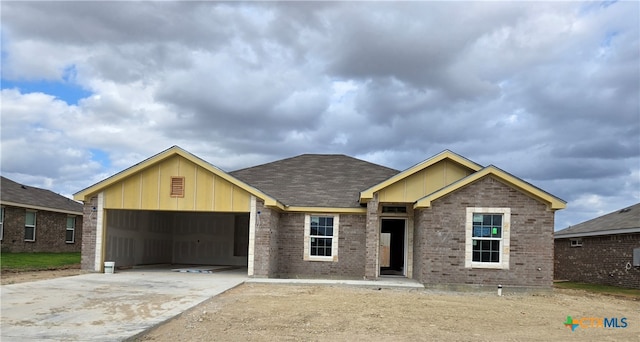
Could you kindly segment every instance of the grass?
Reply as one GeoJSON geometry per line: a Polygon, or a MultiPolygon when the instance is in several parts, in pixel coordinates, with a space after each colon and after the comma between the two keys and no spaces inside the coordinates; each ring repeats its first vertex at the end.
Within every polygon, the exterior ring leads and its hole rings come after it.
{"type": "Polygon", "coordinates": [[[635,289],[625,288],[613,286],[593,284],[582,283],[572,282],[558,282],[554,283],[554,288],[567,289],[572,289],[583,290],[594,293],[624,297],[633,299],[640,300],[640,289],[635,289]]]}
{"type": "Polygon", "coordinates": [[[0,265],[2,270],[12,271],[40,270],[66,268],[70,266],[79,264],[81,259],[81,252],[74,252],[72,253],[0,253],[0,265]]]}

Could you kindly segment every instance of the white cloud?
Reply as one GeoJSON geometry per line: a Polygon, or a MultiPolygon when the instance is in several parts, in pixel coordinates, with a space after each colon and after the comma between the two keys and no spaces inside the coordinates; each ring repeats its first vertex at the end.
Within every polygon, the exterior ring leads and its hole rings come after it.
{"type": "Polygon", "coordinates": [[[2,90],[2,174],[72,193],[173,145],[179,145],[228,171],[302,153],[345,153],[402,170],[447,148],[485,165],[494,164],[570,201],[568,210],[558,213],[558,228],[638,200],[640,154],[639,23],[637,2],[617,2],[608,6],[574,2],[492,2],[314,3],[108,2],[3,2],[2,21],[3,46],[2,73],[4,79],[60,80],[71,65],[77,74],[73,81],[93,94],[73,106],[44,93],[23,93],[8,89],[2,90]],[[104,165],[90,150],[107,152],[110,163],[104,165]]]}

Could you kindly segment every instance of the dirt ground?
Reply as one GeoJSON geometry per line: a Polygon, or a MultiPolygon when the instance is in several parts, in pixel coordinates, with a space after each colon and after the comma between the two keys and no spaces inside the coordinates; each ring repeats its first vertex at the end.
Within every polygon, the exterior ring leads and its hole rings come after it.
{"type": "Polygon", "coordinates": [[[262,284],[244,284],[206,302],[140,337],[136,341],[364,341],[569,341],[640,341],[640,301],[597,295],[571,290],[555,290],[552,294],[542,295],[521,294],[501,296],[485,293],[462,293],[409,290],[372,289],[334,286],[305,286],[262,284]],[[574,331],[564,325],[568,315],[574,318],[591,317],[626,317],[627,328],[593,328],[579,327],[574,331]]]}
{"type": "Polygon", "coordinates": [[[61,277],[78,275],[82,272],[79,265],[64,269],[60,269],[40,271],[3,271],[0,274],[0,284],[3,285],[22,283],[32,281],[42,280],[61,277]]]}
{"type": "MultiPolygon", "coordinates": [[[[555,290],[549,294],[513,294],[500,297],[492,293],[462,293],[426,290],[373,289],[338,286],[313,286],[258,284],[244,284],[209,300],[139,337],[134,341],[363,341],[552,341],[640,341],[640,301],[593,294],[575,290],[555,290]],[[564,325],[568,315],[574,318],[618,318],[618,325],[622,326],[621,318],[626,317],[627,328],[588,327],[590,320],[582,320],[583,324],[573,331],[564,325]]],[[[39,272],[1,273],[2,285],[6,284],[80,274],[78,269],[39,272]]]]}

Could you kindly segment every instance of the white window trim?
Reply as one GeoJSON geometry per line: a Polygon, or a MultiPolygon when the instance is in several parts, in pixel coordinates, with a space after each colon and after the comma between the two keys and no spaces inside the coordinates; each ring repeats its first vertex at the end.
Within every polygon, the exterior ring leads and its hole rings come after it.
{"type": "Polygon", "coordinates": [[[304,255],[303,259],[306,261],[317,261],[338,262],[338,249],[339,227],[339,214],[305,214],[304,227],[304,255]],[[312,256],[310,253],[310,216],[333,217],[333,226],[332,249],[332,256],[312,256]]]}
{"type": "Polygon", "coordinates": [[[67,223],[66,221],[67,226],[65,232],[65,243],[70,244],[76,243],[75,242],[75,234],[76,216],[74,215],[68,215],[67,218],[67,223]],[[72,239],[70,241],[66,239],[66,233],[71,230],[72,232],[73,230],[72,239]],[[68,224],[69,221],[68,220],[69,218],[73,218],[73,227],[69,227],[68,224]]]}
{"type": "Polygon", "coordinates": [[[25,237],[24,241],[30,242],[34,242],[36,241],[36,237],[37,217],[37,211],[33,210],[26,210],[25,213],[25,226],[24,224],[25,229],[28,227],[33,227],[33,239],[26,239],[25,237]],[[26,222],[26,213],[27,213],[30,212],[34,214],[34,221],[33,226],[28,226],[26,222]]]}
{"type": "Polygon", "coordinates": [[[465,246],[465,268],[507,269],[509,269],[510,235],[510,208],[486,208],[468,207],[466,210],[466,220],[465,229],[466,233],[465,246]],[[473,239],[472,235],[473,227],[473,213],[486,214],[503,214],[502,227],[502,237],[500,249],[500,263],[476,262],[473,261],[473,247],[472,243],[473,239]]]}

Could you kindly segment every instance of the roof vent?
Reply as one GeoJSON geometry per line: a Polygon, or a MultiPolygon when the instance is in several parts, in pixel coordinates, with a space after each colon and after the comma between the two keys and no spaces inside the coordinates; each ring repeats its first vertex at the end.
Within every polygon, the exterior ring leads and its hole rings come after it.
{"type": "Polygon", "coordinates": [[[621,210],[620,209],[619,213],[625,213],[630,211],[632,209],[630,208],[626,208],[621,210]]]}
{"type": "Polygon", "coordinates": [[[22,190],[23,189],[27,189],[28,188],[23,185],[21,185],[22,190]]]}

